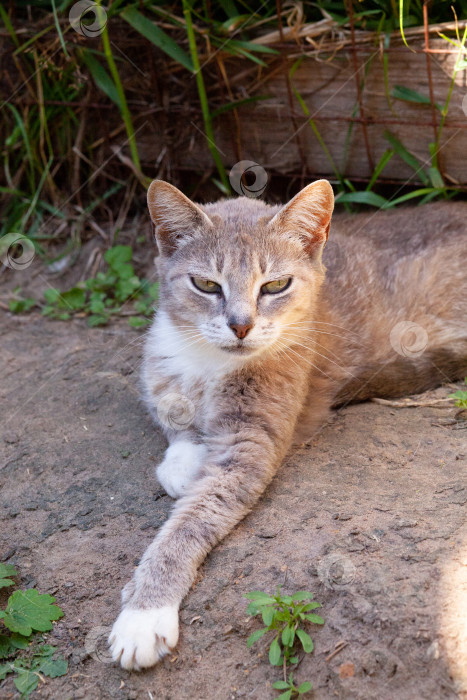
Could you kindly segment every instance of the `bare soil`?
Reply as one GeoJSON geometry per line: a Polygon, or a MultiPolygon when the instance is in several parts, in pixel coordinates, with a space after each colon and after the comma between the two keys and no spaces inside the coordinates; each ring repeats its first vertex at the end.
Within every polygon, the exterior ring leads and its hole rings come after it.
{"type": "MultiPolygon", "coordinates": [[[[65,614],[48,637],[70,661],[66,677],[42,681],[32,698],[199,700],[267,700],[277,695],[271,684],[281,677],[281,669],[269,666],[264,638],[248,651],[245,640],[260,623],[247,617],[244,593],[257,589],[272,591],[281,583],[286,593],[307,588],[321,604],[325,625],[311,630],[316,651],[303,657],[296,672],[297,681],[312,680],[314,689],[309,698],[358,700],[467,698],[467,670],[461,655],[466,646],[467,564],[465,524],[467,433],[452,407],[396,408],[369,403],[345,407],[309,446],[293,451],[257,507],[209,556],[181,610],[181,636],[178,648],[155,669],[131,674],[111,664],[104,639],[118,612],[120,592],[145,549],[170,512],[172,503],[152,474],[166,446],[138,398],[138,370],[141,354],[139,336],[122,322],[103,329],[87,329],[84,320],[63,323],[44,320],[37,313],[16,318],[2,312],[1,369],[0,497],[2,508],[0,560],[14,563],[20,573],[20,585],[54,594],[65,614]]],[[[0,700],[18,697],[10,680],[0,683],[0,700]]],[[[422,398],[444,398],[453,387],[443,387],[422,398]]]]}

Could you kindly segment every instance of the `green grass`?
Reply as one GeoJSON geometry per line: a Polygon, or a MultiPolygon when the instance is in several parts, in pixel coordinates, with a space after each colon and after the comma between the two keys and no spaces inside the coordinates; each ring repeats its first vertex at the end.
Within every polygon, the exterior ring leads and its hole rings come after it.
{"type": "Polygon", "coordinates": [[[299,685],[295,685],[293,674],[290,667],[299,665],[299,647],[306,653],[312,653],[314,646],[313,642],[305,627],[310,624],[324,625],[323,618],[311,611],[321,607],[319,603],[312,601],[313,594],[307,591],[300,591],[290,596],[281,594],[279,585],[275,596],[261,591],[253,591],[244,596],[251,601],[247,608],[247,614],[254,616],[261,616],[264,627],[253,632],[246,642],[249,648],[267,634],[272,639],[269,643],[269,663],[274,666],[282,666],[283,672],[283,679],[275,682],[273,688],[283,691],[276,700],[287,700],[304,694],[313,688],[311,682],[305,681],[299,685]]]}

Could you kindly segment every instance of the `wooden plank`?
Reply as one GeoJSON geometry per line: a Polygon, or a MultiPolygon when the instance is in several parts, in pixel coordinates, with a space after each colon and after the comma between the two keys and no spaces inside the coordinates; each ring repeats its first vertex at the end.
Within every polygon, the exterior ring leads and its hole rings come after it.
{"type": "MultiPolygon", "coordinates": [[[[292,87],[300,93],[339,171],[346,177],[370,177],[371,173],[363,137],[362,124],[347,121],[354,112],[358,118],[357,93],[353,60],[350,51],[341,51],[329,63],[306,57],[293,76],[292,87]]],[[[302,168],[290,112],[285,75],[292,65],[290,61],[258,87],[256,94],[269,94],[269,99],[238,109],[240,127],[237,135],[234,117],[230,112],[220,116],[215,123],[215,137],[225,165],[230,168],[240,159],[234,144],[240,142],[240,158],[254,161],[262,165],[267,171],[281,174],[300,173],[302,168]]],[[[429,144],[434,141],[431,106],[392,99],[389,106],[385,93],[382,55],[378,46],[361,48],[358,52],[361,80],[365,69],[362,96],[372,160],[376,163],[389,145],[383,134],[386,129],[396,136],[427,170],[430,164],[429,144]]],[[[466,70],[458,72],[454,87],[448,116],[441,139],[440,163],[444,173],[453,182],[467,184],[467,116],[461,105],[467,90],[466,70]]],[[[172,113],[170,119],[177,136],[177,145],[172,154],[172,168],[202,172],[212,168],[212,161],[199,118],[191,120],[172,113]]],[[[398,84],[429,97],[425,54],[421,51],[414,53],[402,46],[395,46],[389,53],[388,81],[390,91],[398,84]]],[[[306,173],[333,177],[333,170],[297,100],[294,101],[294,113],[305,158],[306,173]]],[[[432,67],[434,100],[442,106],[446,100],[457,55],[453,53],[435,53],[430,55],[432,67]]],[[[420,177],[395,154],[384,171],[384,176],[402,182],[421,183],[420,177]]],[[[153,132],[140,138],[140,146],[146,160],[156,160],[162,147],[163,135],[153,132]]],[[[235,61],[228,64],[227,69],[237,89],[234,76],[252,64],[235,61]]],[[[430,47],[436,50],[445,50],[448,45],[444,40],[432,40],[430,47]]],[[[441,112],[436,110],[437,125],[441,119],[441,112]]]]}

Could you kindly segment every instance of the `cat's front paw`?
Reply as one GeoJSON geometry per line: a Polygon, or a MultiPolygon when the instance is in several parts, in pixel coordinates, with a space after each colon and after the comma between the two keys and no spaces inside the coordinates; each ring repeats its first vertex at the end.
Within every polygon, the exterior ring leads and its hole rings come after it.
{"type": "Polygon", "coordinates": [[[113,626],[108,639],[114,661],[120,662],[121,666],[127,670],[140,670],[154,665],[177,644],[179,632],[178,611],[177,606],[165,606],[160,608],[144,609],[135,609],[127,608],[123,609],[113,626]]]}
{"type": "Polygon", "coordinates": [[[172,444],[167,450],[163,461],[156,469],[156,474],[159,482],[171,498],[179,498],[187,493],[191,484],[197,477],[203,464],[206,453],[206,447],[202,444],[196,444],[186,440],[181,440],[172,444]]]}

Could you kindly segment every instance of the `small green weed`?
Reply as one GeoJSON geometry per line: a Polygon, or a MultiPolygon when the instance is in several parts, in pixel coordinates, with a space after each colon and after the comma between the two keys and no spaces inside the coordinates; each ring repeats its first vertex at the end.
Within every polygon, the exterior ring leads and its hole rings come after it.
{"type": "Polygon", "coordinates": [[[9,300],[9,308],[10,312],[18,314],[21,313],[25,313],[29,311],[37,305],[37,303],[35,299],[27,297],[20,297],[20,288],[17,288],[14,290],[15,298],[9,300]]]}
{"type": "Polygon", "coordinates": [[[131,261],[133,253],[131,246],[117,245],[107,250],[103,257],[108,265],[108,270],[104,272],[98,272],[95,278],[91,278],[63,293],[56,289],[48,289],[44,295],[46,303],[42,313],[47,316],[67,321],[74,313],[79,312],[89,315],[88,322],[89,326],[100,326],[108,323],[112,315],[119,315],[123,304],[132,300],[135,312],[140,315],[130,316],[128,323],[135,328],[146,326],[150,321],[147,317],[151,315],[154,303],[158,295],[158,283],[150,284],[147,280],[141,279],[136,275],[131,261]]]}
{"type": "MultiPolygon", "coordinates": [[[[68,663],[63,657],[55,655],[57,648],[48,644],[40,644],[41,638],[31,645],[36,632],[46,632],[52,629],[52,621],[57,620],[63,616],[63,611],[54,604],[55,600],[53,596],[39,593],[34,589],[17,590],[9,596],[5,610],[0,608],[0,619],[6,629],[0,632],[0,680],[4,680],[8,674],[15,673],[14,684],[22,698],[29,698],[31,693],[37,688],[41,675],[53,678],[65,675],[68,669],[68,663]]],[[[14,586],[13,578],[17,576],[16,568],[9,564],[0,563],[0,588],[14,586]]]]}
{"type": "Polygon", "coordinates": [[[265,592],[255,591],[249,593],[244,596],[251,601],[247,608],[247,613],[252,616],[261,615],[265,627],[256,631],[248,638],[247,643],[248,648],[270,631],[275,633],[269,647],[269,662],[274,666],[283,666],[283,679],[272,684],[275,689],[284,691],[275,700],[290,700],[290,698],[302,695],[310,690],[312,686],[309,681],[303,682],[300,686],[295,686],[292,672],[288,675],[288,668],[299,662],[297,647],[299,642],[305,653],[311,653],[314,647],[312,639],[303,627],[307,623],[324,624],[324,619],[311,611],[322,606],[318,603],[312,601],[313,594],[307,591],[300,591],[292,595],[281,595],[280,589],[279,585],[276,594],[271,596],[265,592]]]}
{"type": "Polygon", "coordinates": [[[9,310],[14,313],[22,313],[28,311],[37,305],[42,306],[42,315],[61,320],[68,320],[77,314],[88,316],[88,325],[93,326],[107,325],[112,316],[121,315],[123,305],[131,302],[135,315],[129,316],[128,323],[133,327],[138,328],[148,325],[158,293],[158,283],[152,283],[136,276],[132,262],[132,247],[124,245],[117,245],[107,250],[103,256],[109,268],[104,272],[98,272],[95,278],[91,278],[64,292],[51,288],[44,293],[45,304],[40,304],[34,299],[21,297],[20,288],[14,291],[15,297],[9,301],[9,310]]]}
{"type": "MultiPolygon", "coordinates": [[[[467,390],[459,390],[453,394],[449,395],[449,398],[456,398],[455,405],[460,408],[467,409],[467,390]]],[[[467,387],[467,376],[464,381],[467,387]]]]}

